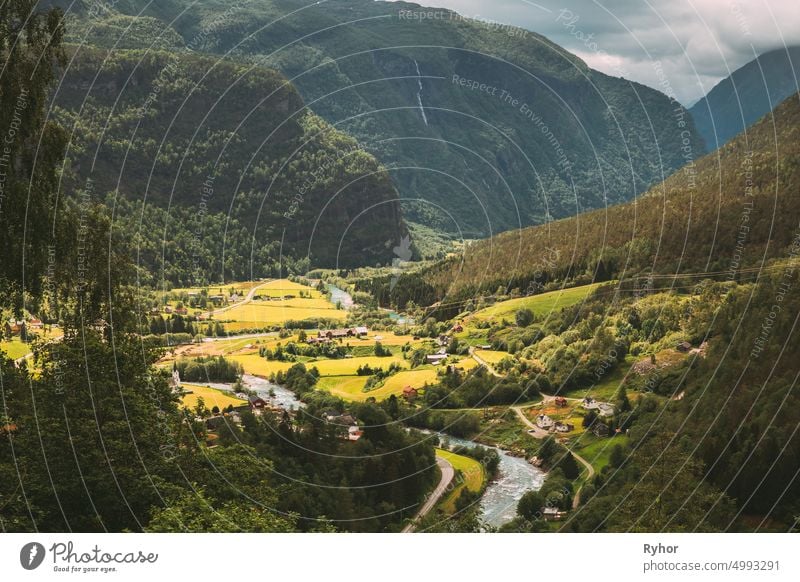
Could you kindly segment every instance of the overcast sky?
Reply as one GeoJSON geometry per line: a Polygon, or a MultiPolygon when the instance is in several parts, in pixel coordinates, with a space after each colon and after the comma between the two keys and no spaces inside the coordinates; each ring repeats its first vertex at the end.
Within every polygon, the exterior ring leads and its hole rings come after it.
{"type": "Polygon", "coordinates": [[[666,93],[674,92],[674,96],[685,105],[691,105],[723,78],[758,55],[771,49],[800,44],[800,0],[443,0],[415,0],[420,4],[453,9],[465,16],[517,25],[542,34],[584,59],[592,67],[615,76],[622,76],[657,88],[666,93]]]}

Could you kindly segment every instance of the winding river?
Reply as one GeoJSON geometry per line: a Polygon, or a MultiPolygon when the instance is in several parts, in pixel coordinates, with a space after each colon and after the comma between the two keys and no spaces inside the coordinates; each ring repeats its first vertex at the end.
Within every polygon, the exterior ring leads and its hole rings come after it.
{"type": "MultiPolygon", "coordinates": [[[[259,377],[248,374],[242,374],[242,383],[249,389],[254,391],[259,396],[265,400],[288,410],[293,410],[305,406],[289,389],[259,377]]],[[[202,383],[197,384],[228,392],[234,392],[232,384],[226,383],[214,383],[210,382],[202,383]]]]}
{"type": "Polygon", "coordinates": [[[501,449],[444,434],[440,434],[443,444],[445,440],[450,448],[457,446],[475,447],[480,446],[496,450],[500,456],[500,462],[497,476],[487,487],[480,503],[483,521],[492,526],[498,527],[510,521],[515,517],[517,503],[526,491],[541,489],[546,474],[540,469],[530,464],[526,459],[513,456],[501,449]]]}
{"type": "Polygon", "coordinates": [[[335,305],[340,303],[343,308],[347,310],[352,309],[354,302],[351,295],[342,289],[332,284],[325,284],[330,294],[330,301],[335,305]]]}

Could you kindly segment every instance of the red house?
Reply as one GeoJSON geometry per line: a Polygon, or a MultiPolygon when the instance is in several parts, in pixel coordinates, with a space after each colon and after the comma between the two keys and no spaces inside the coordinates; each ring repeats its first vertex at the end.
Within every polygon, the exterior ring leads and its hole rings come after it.
{"type": "Polygon", "coordinates": [[[403,390],[402,394],[405,399],[410,402],[414,400],[418,397],[418,390],[410,386],[406,386],[403,390]]]}

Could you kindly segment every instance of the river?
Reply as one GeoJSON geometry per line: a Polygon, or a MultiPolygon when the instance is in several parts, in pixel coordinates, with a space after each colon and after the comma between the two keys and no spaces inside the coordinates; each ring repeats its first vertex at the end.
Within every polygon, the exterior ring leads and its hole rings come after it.
{"type": "MultiPolygon", "coordinates": [[[[244,385],[268,402],[279,406],[287,410],[293,410],[305,406],[289,389],[259,377],[248,374],[242,374],[242,381],[244,385]]],[[[204,383],[197,382],[196,384],[202,385],[228,392],[234,392],[232,384],[226,383],[214,383],[210,382],[204,383]]]]}
{"type": "Polygon", "coordinates": [[[472,447],[479,446],[496,450],[500,455],[500,461],[497,476],[487,487],[480,501],[482,519],[489,525],[498,527],[512,520],[516,515],[516,507],[519,500],[527,491],[540,489],[544,483],[545,474],[542,470],[530,464],[526,459],[513,456],[501,449],[444,434],[440,434],[441,441],[449,443],[449,447],[460,446],[472,447]]]}
{"type": "Polygon", "coordinates": [[[340,303],[343,308],[347,310],[351,309],[354,305],[353,299],[351,295],[342,289],[332,284],[325,284],[330,294],[330,300],[335,305],[340,303]]]}

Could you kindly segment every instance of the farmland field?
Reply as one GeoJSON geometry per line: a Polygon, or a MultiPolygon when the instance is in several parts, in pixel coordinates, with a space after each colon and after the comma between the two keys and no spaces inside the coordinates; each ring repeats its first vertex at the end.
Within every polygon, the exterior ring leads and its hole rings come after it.
{"type": "Polygon", "coordinates": [[[553,311],[576,304],[582,301],[599,286],[605,283],[596,283],[578,287],[566,289],[525,297],[518,298],[500,302],[496,304],[473,313],[472,318],[480,320],[500,320],[504,318],[513,322],[516,310],[529,309],[536,315],[544,315],[553,311]]]}
{"type": "Polygon", "coordinates": [[[243,322],[249,323],[252,328],[269,325],[278,325],[290,320],[321,319],[321,318],[343,320],[348,316],[346,311],[337,309],[325,300],[319,299],[296,299],[287,301],[270,301],[266,302],[256,301],[241,305],[237,305],[226,311],[217,315],[216,319],[220,321],[243,322]]]}
{"type": "Polygon", "coordinates": [[[217,405],[221,410],[230,405],[239,406],[247,402],[236,397],[231,393],[204,386],[185,383],[182,386],[184,390],[192,392],[189,394],[185,394],[182,399],[184,406],[188,408],[193,408],[197,405],[198,399],[202,397],[207,408],[210,409],[217,405]]]}
{"type": "Polygon", "coordinates": [[[330,392],[333,395],[348,401],[363,401],[372,394],[361,392],[368,378],[367,376],[327,376],[320,378],[316,388],[330,392]]]}
{"type": "Polygon", "coordinates": [[[508,357],[513,357],[509,353],[501,351],[489,350],[475,350],[475,355],[488,363],[493,365],[497,364],[505,358],[508,357]]]}
{"type": "Polygon", "coordinates": [[[407,367],[407,363],[403,358],[397,357],[386,357],[366,356],[364,357],[349,358],[329,360],[322,360],[306,363],[307,368],[316,367],[322,376],[333,376],[356,375],[358,368],[366,364],[374,368],[379,368],[386,369],[393,363],[397,363],[403,367],[407,367]]]}
{"type": "Polygon", "coordinates": [[[31,343],[25,343],[18,339],[14,339],[10,341],[0,341],[0,351],[5,352],[9,358],[16,360],[30,353],[31,353],[31,343]]]}
{"type": "Polygon", "coordinates": [[[268,377],[272,374],[282,371],[286,371],[294,364],[293,362],[271,361],[267,360],[256,353],[252,354],[236,355],[228,356],[228,359],[241,363],[244,369],[245,373],[263,377],[268,377]]]}
{"type": "MultiPolygon", "coordinates": [[[[441,449],[436,449],[436,455],[443,458],[452,464],[455,470],[461,472],[461,482],[453,481],[457,484],[450,494],[445,497],[440,506],[445,513],[451,514],[456,511],[456,501],[461,492],[465,487],[470,491],[476,493],[480,491],[484,484],[486,476],[482,466],[479,462],[469,457],[458,455],[449,451],[441,449]]],[[[458,474],[455,479],[459,479],[458,474]]]]}

